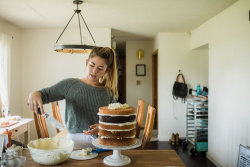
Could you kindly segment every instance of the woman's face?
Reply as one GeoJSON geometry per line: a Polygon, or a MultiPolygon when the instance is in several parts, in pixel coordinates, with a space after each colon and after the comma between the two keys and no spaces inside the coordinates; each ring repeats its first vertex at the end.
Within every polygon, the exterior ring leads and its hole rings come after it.
{"type": "Polygon", "coordinates": [[[87,76],[90,81],[97,82],[99,81],[99,78],[103,77],[107,70],[107,65],[105,59],[102,58],[98,56],[95,56],[86,61],[86,65],[88,69],[88,76],[87,76]]]}

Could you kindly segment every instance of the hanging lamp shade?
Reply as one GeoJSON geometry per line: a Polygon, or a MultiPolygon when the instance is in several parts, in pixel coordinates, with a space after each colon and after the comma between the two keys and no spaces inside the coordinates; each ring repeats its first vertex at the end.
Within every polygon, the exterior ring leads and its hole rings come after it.
{"type": "Polygon", "coordinates": [[[83,3],[83,1],[81,0],[73,0],[73,4],[76,4],[77,6],[77,8],[74,12],[72,16],[66,25],[56,41],[56,42],[54,46],[54,50],[57,52],[70,53],[90,53],[92,48],[94,48],[96,45],[95,41],[84,19],[81,13],[81,10],[78,9],[78,5],[83,3]],[[77,15],[79,28],[80,36],[80,44],[58,44],[59,40],[62,36],[64,32],[67,28],[71,21],[75,15],[76,13],[77,15]],[[93,45],[87,45],[83,44],[81,26],[81,20],[82,20],[86,27],[94,43],[94,47],[93,45]]]}

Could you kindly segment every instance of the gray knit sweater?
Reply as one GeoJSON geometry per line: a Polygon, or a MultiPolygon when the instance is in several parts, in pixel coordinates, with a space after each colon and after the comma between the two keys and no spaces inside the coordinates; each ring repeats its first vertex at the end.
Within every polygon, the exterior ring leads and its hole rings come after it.
{"type": "Polygon", "coordinates": [[[48,88],[45,88],[39,91],[42,95],[42,100],[44,104],[51,102],[60,100],[65,99],[66,103],[65,112],[65,123],[69,133],[81,133],[85,130],[88,130],[89,126],[98,123],[99,119],[97,115],[99,107],[103,106],[107,106],[109,104],[113,102],[113,98],[108,91],[104,88],[99,88],[88,85],[81,81],[80,79],[71,78],[63,80],[56,84],[48,88]]]}

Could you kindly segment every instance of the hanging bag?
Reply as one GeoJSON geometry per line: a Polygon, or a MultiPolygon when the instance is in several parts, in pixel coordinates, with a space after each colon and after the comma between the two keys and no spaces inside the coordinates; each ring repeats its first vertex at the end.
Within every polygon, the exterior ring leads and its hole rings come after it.
{"type": "Polygon", "coordinates": [[[179,75],[178,73],[176,80],[174,84],[172,93],[175,100],[179,98],[182,98],[185,102],[186,95],[187,97],[188,90],[187,86],[185,82],[184,76],[180,73],[179,75]],[[179,79],[181,76],[182,82],[179,81],[179,79]]]}

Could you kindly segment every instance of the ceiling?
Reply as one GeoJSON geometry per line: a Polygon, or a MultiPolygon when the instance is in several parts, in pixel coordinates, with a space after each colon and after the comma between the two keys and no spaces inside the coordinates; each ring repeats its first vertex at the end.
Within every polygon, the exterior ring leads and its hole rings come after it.
{"type": "MultiPolygon", "coordinates": [[[[105,27],[112,28],[112,34],[116,39],[135,40],[141,39],[142,40],[151,39],[159,32],[189,32],[217,14],[238,0],[85,0],[83,4],[78,7],[82,10],[82,14],[89,27],[101,28],[105,27]]],[[[38,28],[63,28],[73,14],[73,10],[77,7],[73,4],[73,0],[0,0],[0,18],[8,21],[23,29],[38,28]]],[[[70,27],[76,27],[78,23],[75,16],[69,26],[70,27]]]]}

